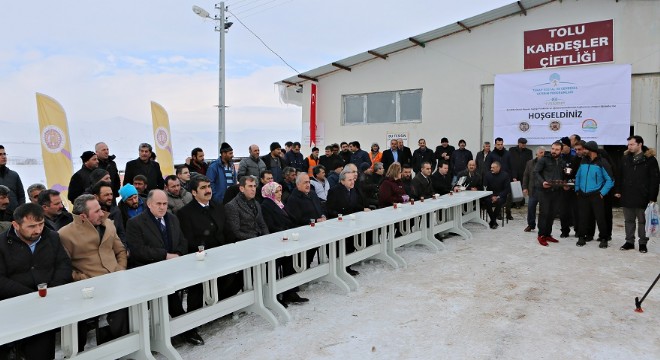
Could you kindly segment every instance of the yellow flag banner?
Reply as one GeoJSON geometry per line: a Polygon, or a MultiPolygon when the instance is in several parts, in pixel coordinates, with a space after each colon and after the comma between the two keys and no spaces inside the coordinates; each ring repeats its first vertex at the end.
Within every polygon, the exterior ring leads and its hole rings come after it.
{"type": "Polygon", "coordinates": [[[160,166],[163,176],[166,176],[175,174],[173,162],[173,155],[171,139],[171,135],[168,115],[164,108],[158,103],[151,101],[152,122],[157,160],[160,166]]]}
{"type": "Polygon", "coordinates": [[[60,191],[62,200],[66,201],[68,194],[68,185],[73,173],[73,168],[71,154],[71,145],[68,130],[67,118],[63,107],[54,99],[44,94],[36,93],[39,126],[40,128],[40,139],[44,168],[46,176],[48,188],[60,191]]]}

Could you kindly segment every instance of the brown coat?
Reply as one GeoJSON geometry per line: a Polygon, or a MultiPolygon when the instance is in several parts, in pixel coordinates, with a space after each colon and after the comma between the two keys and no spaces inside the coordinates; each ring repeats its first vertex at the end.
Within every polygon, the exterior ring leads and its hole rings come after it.
{"type": "Polygon", "coordinates": [[[104,219],[103,224],[106,228],[103,237],[99,242],[99,233],[93,225],[88,221],[83,219],[78,215],[73,215],[74,221],[59,230],[60,239],[63,246],[71,259],[73,271],[72,274],[73,280],[76,281],[98,276],[121,270],[125,270],[127,266],[127,255],[126,250],[121,241],[117,235],[115,227],[111,220],[104,219]]]}

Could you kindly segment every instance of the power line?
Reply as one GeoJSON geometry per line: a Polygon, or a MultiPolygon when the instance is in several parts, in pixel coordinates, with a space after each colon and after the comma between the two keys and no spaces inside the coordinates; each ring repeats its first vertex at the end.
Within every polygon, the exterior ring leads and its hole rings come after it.
{"type": "Polygon", "coordinates": [[[261,3],[267,0],[255,0],[253,1],[236,6],[233,7],[234,9],[235,10],[252,6],[253,6],[252,9],[260,6],[262,5],[258,3],[261,3]],[[252,5],[257,5],[255,6],[252,5]]]}
{"type": "Polygon", "coordinates": [[[274,5],[270,7],[246,14],[244,14],[248,12],[247,11],[242,13],[241,15],[242,15],[244,19],[251,16],[258,14],[280,6],[294,1],[295,0],[289,0],[274,5]]]}
{"type": "Polygon", "coordinates": [[[287,62],[277,53],[271,48],[253,31],[234,14],[229,10],[227,8],[227,12],[231,14],[237,21],[251,33],[270,51],[274,54],[283,62],[296,73],[301,73],[297,70],[287,62]]]}
{"type": "Polygon", "coordinates": [[[249,8],[240,10],[241,11],[237,11],[237,14],[241,15],[245,13],[249,12],[253,10],[261,8],[264,6],[272,3],[277,1],[279,0],[271,0],[264,2],[259,4],[259,5],[249,8]]]}

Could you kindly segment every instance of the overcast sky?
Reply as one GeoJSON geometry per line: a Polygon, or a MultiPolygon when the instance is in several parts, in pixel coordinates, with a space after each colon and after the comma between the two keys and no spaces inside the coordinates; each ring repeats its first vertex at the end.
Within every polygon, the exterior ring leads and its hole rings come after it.
{"type": "MultiPolygon", "coordinates": [[[[195,4],[215,15],[214,2],[181,0],[99,1],[68,0],[64,1],[28,0],[4,2],[0,17],[0,122],[24,122],[27,129],[37,129],[35,91],[57,98],[66,110],[70,127],[83,126],[88,122],[123,117],[148,124],[151,120],[149,101],[157,101],[168,111],[173,129],[190,128],[212,132],[217,131],[218,37],[214,29],[214,21],[201,19],[191,11],[195,4]]],[[[434,29],[513,2],[509,0],[416,0],[404,1],[382,0],[228,0],[229,9],[300,73],[352,55],[434,29]]],[[[294,106],[280,104],[274,82],[296,74],[271,53],[230,14],[230,19],[234,24],[226,36],[226,70],[227,138],[230,142],[234,133],[254,128],[267,129],[291,129],[293,141],[300,138],[301,110],[294,106]]],[[[14,141],[37,142],[39,137],[31,131],[10,134],[3,130],[0,134],[0,143],[10,138],[14,141]]],[[[73,144],[83,140],[71,138],[73,144]]]]}

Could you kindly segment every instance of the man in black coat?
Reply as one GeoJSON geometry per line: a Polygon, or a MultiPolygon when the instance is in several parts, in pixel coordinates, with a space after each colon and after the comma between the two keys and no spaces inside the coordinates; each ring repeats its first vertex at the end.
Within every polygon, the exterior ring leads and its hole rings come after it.
{"type": "Polygon", "coordinates": [[[100,142],[95,145],[95,149],[98,160],[98,168],[106,170],[110,174],[110,178],[112,186],[113,193],[115,198],[119,196],[118,190],[122,184],[120,178],[117,165],[114,159],[117,157],[114,155],[110,155],[108,147],[104,142],[100,142]]]}
{"type": "MultiPolygon", "coordinates": [[[[176,215],[180,222],[182,233],[188,244],[187,253],[197,252],[200,245],[207,249],[218,247],[231,243],[230,238],[225,228],[226,219],[223,205],[212,201],[212,192],[209,179],[205,176],[199,175],[192,178],[190,183],[193,200],[180,209],[176,215]]],[[[221,300],[234,295],[243,288],[242,273],[225,275],[218,279],[219,296],[221,300]]],[[[188,288],[187,311],[192,311],[203,307],[203,287],[201,283],[188,288]]]]}
{"type": "Polygon", "coordinates": [[[636,135],[628,138],[628,149],[624,154],[617,178],[615,182],[615,197],[620,198],[620,203],[623,208],[626,241],[620,250],[634,250],[636,221],[639,240],[639,249],[640,253],[646,253],[648,238],[645,230],[646,218],[644,212],[649,203],[657,201],[660,178],[658,164],[655,154],[655,150],[644,147],[644,139],[640,136],[636,135]]]}
{"type": "Polygon", "coordinates": [[[545,156],[539,159],[534,169],[533,174],[536,183],[535,186],[538,191],[537,196],[540,206],[538,220],[538,242],[543,246],[548,246],[548,242],[559,242],[551,236],[553,222],[556,215],[559,211],[562,193],[562,188],[556,182],[563,180],[565,161],[560,157],[562,146],[561,142],[556,142],[552,144],[550,153],[546,153],[545,156]]]}
{"type": "MultiPolygon", "coordinates": [[[[325,221],[326,217],[322,204],[315,191],[311,191],[311,183],[307,173],[299,173],[296,179],[296,187],[292,192],[285,206],[285,209],[293,221],[295,225],[300,226],[309,225],[312,218],[317,222],[325,221]]],[[[308,268],[319,249],[315,248],[307,251],[307,266],[308,268]]]]}
{"type": "Polygon", "coordinates": [[[398,140],[397,138],[397,143],[399,154],[398,162],[402,164],[403,165],[411,165],[412,167],[412,153],[409,147],[405,146],[404,143],[403,139],[399,138],[398,140]]]}
{"type": "Polygon", "coordinates": [[[497,214],[500,213],[502,205],[504,205],[510,192],[510,175],[503,171],[499,162],[493,162],[491,165],[491,173],[487,174],[484,180],[484,185],[488,191],[492,191],[492,195],[485,198],[486,209],[490,219],[490,225],[491,229],[495,229],[498,227],[497,222],[497,214]]]}
{"type": "Polygon", "coordinates": [[[64,208],[59,191],[51,189],[48,189],[41,192],[38,197],[38,205],[40,205],[44,211],[45,226],[52,230],[57,231],[61,228],[67,225],[73,221],[73,216],[64,208]]]}
{"type": "MultiPolygon", "coordinates": [[[[37,284],[46,283],[50,288],[72,282],[72,268],[70,259],[60,242],[58,233],[44,227],[44,216],[43,209],[34,203],[28,203],[18,207],[14,212],[15,218],[10,229],[0,234],[0,301],[27,294],[37,292],[37,284]]],[[[50,330],[16,342],[18,352],[23,354],[27,359],[53,359],[55,355],[55,330],[50,330]]],[[[0,359],[8,359],[10,349],[8,345],[0,345],[0,359]]],[[[3,326],[11,326],[10,323],[3,326]]]]}
{"type": "Polygon", "coordinates": [[[420,170],[415,176],[412,182],[416,196],[419,198],[423,197],[428,199],[432,197],[434,193],[433,185],[431,179],[431,172],[432,174],[431,165],[429,162],[422,162],[420,170]]]}
{"type": "Polygon", "coordinates": [[[511,172],[512,177],[520,181],[522,180],[527,162],[533,159],[533,154],[531,150],[526,147],[527,142],[526,138],[522,137],[518,139],[518,145],[509,149],[510,156],[512,169],[511,168],[512,174],[511,172]]]}
{"type": "Polygon", "coordinates": [[[417,174],[419,173],[424,162],[428,162],[431,166],[431,170],[432,172],[435,168],[436,163],[433,151],[427,147],[425,139],[419,139],[418,144],[419,148],[414,151],[412,155],[412,167],[413,171],[417,174]]]}
{"type": "MultiPolygon", "coordinates": [[[[511,161],[511,155],[504,147],[503,139],[499,137],[495,139],[495,148],[488,156],[484,161],[485,171],[492,170],[491,166],[493,162],[498,162],[500,165],[501,171],[509,176],[509,181],[521,180],[512,176],[512,171],[513,167],[511,161]]],[[[511,213],[511,198],[506,199],[506,216],[508,220],[513,220],[511,213]]],[[[509,194],[510,197],[510,191],[509,194]]]]}
{"type": "MultiPolygon", "coordinates": [[[[152,190],[147,197],[147,209],[140,214],[128,220],[126,230],[126,237],[130,252],[129,263],[129,268],[151,264],[157,262],[176,258],[187,253],[187,243],[184,237],[177,217],[168,212],[168,199],[166,193],[162,190],[152,190]]],[[[176,292],[168,296],[169,316],[176,317],[185,313],[181,300],[176,292]]],[[[195,328],[181,334],[187,342],[193,345],[203,345],[204,341],[195,328]]]]}
{"type": "Polygon", "coordinates": [[[443,162],[448,163],[449,165],[451,158],[452,154],[455,149],[453,146],[449,145],[449,140],[444,136],[441,140],[441,145],[437,146],[434,153],[436,160],[437,158],[438,165],[443,162]]]}
{"type": "Polygon", "coordinates": [[[440,162],[437,170],[431,177],[432,184],[434,192],[443,195],[449,193],[452,189],[452,177],[449,171],[449,165],[445,162],[440,162]]]}
{"type": "Polygon", "coordinates": [[[390,165],[395,162],[400,162],[399,157],[401,153],[398,150],[398,143],[396,139],[392,139],[390,142],[390,148],[384,151],[382,157],[383,166],[386,173],[390,165]]]}
{"type": "Polygon", "coordinates": [[[139,147],[139,158],[134,160],[129,161],[126,165],[123,185],[132,184],[134,177],[139,174],[144,175],[147,179],[147,184],[146,193],[154,189],[164,189],[164,181],[160,167],[158,163],[151,159],[152,153],[152,148],[150,144],[146,143],[142,143],[139,147]]]}
{"type": "Polygon", "coordinates": [[[83,194],[87,188],[91,186],[90,173],[97,168],[98,168],[99,162],[95,153],[91,151],[85,151],[80,157],[83,162],[81,169],[74,173],[70,180],[67,197],[72,204],[77,197],[83,194]]]}
{"type": "Polygon", "coordinates": [[[458,144],[459,148],[453,151],[450,160],[450,172],[452,176],[456,176],[460,172],[466,169],[469,161],[473,160],[472,152],[466,149],[466,144],[465,140],[461,139],[458,144]]]}
{"type": "Polygon", "coordinates": [[[10,169],[6,166],[7,162],[7,154],[3,145],[0,145],[0,185],[6,186],[10,191],[9,197],[10,203],[8,207],[8,211],[13,212],[14,209],[20,205],[26,203],[25,193],[21,179],[18,173],[10,169]]]}

